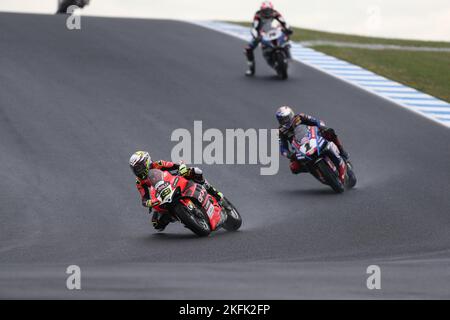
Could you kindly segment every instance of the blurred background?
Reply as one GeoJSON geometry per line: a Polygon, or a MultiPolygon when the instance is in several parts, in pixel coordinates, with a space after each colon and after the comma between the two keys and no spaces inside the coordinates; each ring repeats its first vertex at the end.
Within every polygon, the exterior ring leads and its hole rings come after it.
{"type": "MultiPolygon", "coordinates": [[[[415,0],[317,0],[313,1],[293,0],[274,0],[273,4],[293,26],[311,29],[378,37],[446,41],[450,41],[450,0],[435,0],[431,1],[415,0]]],[[[83,9],[83,14],[87,15],[174,19],[188,19],[205,20],[212,19],[234,21],[250,21],[261,2],[260,0],[232,0],[222,1],[198,0],[91,0],[89,5],[83,9]]],[[[44,13],[55,13],[57,6],[57,0],[0,0],[0,11],[44,13]]]]}

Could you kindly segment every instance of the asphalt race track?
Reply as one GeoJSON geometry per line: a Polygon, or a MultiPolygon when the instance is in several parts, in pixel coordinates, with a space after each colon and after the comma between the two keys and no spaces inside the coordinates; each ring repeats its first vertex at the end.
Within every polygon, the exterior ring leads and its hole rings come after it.
{"type": "Polygon", "coordinates": [[[65,17],[0,13],[0,298],[174,298],[178,299],[255,298],[275,299],[322,298],[450,298],[450,130],[384,100],[301,64],[293,63],[289,81],[278,81],[257,52],[257,77],[250,79],[243,76],[245,65],[241,40],[184,22],[83,17],[81,31],[66,30],[65,17]],[[203,165],[207,178],[226,194],[240,210],[244,220],[243,228],[237,233],[218,232],[200,240],[180,225],[172,224],[161,235],[154,232],[147,212],[141,205],[128,164],[130,153],[140,149],[149,150],[154,158],[168,159],[175,143],[170,141],[171,132],[180,127],[192,130],[194,120],[202,120],[204,128],[275,128],[274,108],[286,103],[324,120],[339,133],[351,155],[359,181],[356,189],[338,196],[308,175],[294,176],[289,172],[287,161],[282,160],[278,176],[259,176],[259,165],[203,165]],[[66,290],[66,266],[78,264],[82,271],[82,291],[66,290]],[[379,264],[382,274],[382,290],[367,290],[366,267],[379,264]]]}

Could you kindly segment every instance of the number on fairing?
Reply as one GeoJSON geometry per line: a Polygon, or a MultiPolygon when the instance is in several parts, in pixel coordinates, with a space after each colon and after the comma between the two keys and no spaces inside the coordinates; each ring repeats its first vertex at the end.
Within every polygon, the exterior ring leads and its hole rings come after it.
{"type": "Polygon", "coordinates": [[[161,191],[159,196],[160,196],[162,202],[164,202],[167,197],[168,196],[170,195],[172,190],[171,189],[169,185],[168,187],[167,187],[162,190],[161,191]]]}
{"type": "Polygon", "coordinates": [[[214,212],[214,205],[210,203],[209,204],[207,211],[207,215],[211,218],[214,212]]]}

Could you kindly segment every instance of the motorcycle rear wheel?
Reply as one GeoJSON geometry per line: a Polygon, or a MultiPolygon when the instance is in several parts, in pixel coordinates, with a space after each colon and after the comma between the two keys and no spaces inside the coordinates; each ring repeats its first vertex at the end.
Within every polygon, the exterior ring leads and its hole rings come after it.
{"type": "Polygon", "coordinates": [[[355,174],[353,170],[353,166],[348,160],[347,162],[347,188],[352,188],[356,185],[357,181],[356,175],[355,174]]]}
{"type": "Polygon", "coordinates": [[[224,224],[223,228],[228,231],[236,231],[241,227],[242,223],[242,219],[239,213],[233,204],[226,198],[224,198],[224,201],[226,201],[228,205],[233,209],[230,211],[227,210],[227,219],[224,224]]]}

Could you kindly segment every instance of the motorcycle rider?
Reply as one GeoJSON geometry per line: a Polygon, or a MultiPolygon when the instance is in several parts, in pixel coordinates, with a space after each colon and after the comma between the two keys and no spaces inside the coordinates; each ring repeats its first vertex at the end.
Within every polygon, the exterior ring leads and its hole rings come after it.
{"type": "Polygon", "coordinates": [[[59,0],[58,3],[58,8],[56,13],[59,14],[66,14],[69,7],[72,6],[76,6],[80,8],[84,8],[85,6],[89,4],[90,0],[59,0]]]}
{"type": "MultiPolygon", "coordinates": [[[[244,53],[246,55],[248,63],[248,69],[245,75],[250,76],[254,75],[255,71],[255,67],[254,50],[258,45],[261,39],[261,31],[266,30],[270,28],[274,20],[278,21],[281,25],[285,34],[290,36],[293,32],[280,13],[273,8],[273,4],[269,1],[264,1],[261,5],[259,10],[255,14],[253,21],[253,27],[251,31],[252,35],[252,39],[245,48],[244,53]]],[[[290,53],[288,48],[287,53],[290,59],[290,53]]]]}
{"type": "Polygon", "coordinates": [[[303,113],[295,114],[291,107],[287,106],[281,106],[276,113],[276,117],[279,123],[279,131],[280,153],[284,156],[290,159],[290,168],[292,173],[295,174],[308,171],[306,167],[301,164],[296,158],[290,147],[295,134],[295,128],[301,125],[314,126],[318,127],[321,135],[326,140],[334,143],[338,149],[339,152],[335,152],[332,147],[329,149],[332,157],[334,158],[334,162],[338,164],[339,177],[342,182],[345,180],[346,167],[345,163],[349,157],[348,153],[344,149],[342,143],[332,128],[326,127],[324,122],[303,113]]]}
{"type": "MultiPolygon", "coordinates": [[[[187,179],[203,185],[209,194],[215,197],[218,201],[222,201],[223,197],[223,194],[210,185],[204,178],[203,175],[202,170],[196,167],[188,167],[183,163],[176,163],[162,160],[156,161],[152,161],[151,157],[147,151],[137,151],[130,157],[129,164],[132,171],[136,177],[136,186],[141,196],[142,205],[149,208],[149,213],[152,213],[152,206],[158,204],[151,201],[150,190],[151,184],[148,175],[150,169],[158,169],[164,171],[177,171],[177,173],[187,179]]],[[[152,218],[152,223],[155,229],[162,231],[169,223],[174,221],[170,215],[166,214],[162,214],[158,212],[154,212],[152,218]]]]}

